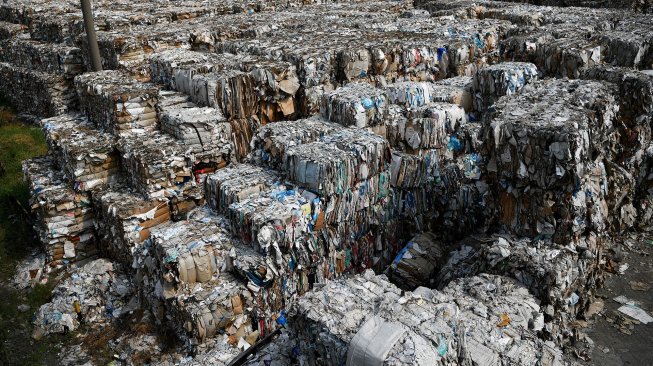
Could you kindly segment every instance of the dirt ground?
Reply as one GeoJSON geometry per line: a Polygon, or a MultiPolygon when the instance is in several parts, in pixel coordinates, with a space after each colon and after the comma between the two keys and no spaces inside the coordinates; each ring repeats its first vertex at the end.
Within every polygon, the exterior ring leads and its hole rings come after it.
{"type": "Polygon", "coordinates": [[[635,321],[631,318],[617,311],[621,304],[613,299],[621,295],[633,301],[642,309],[653,317],[653,233],[631,241],[627,240],[622,250],[617,250],[613,257],[616,261],[617,267],[627,264],[628,268],[624,270],[623,274],[617,273],[609,275],[605,282],[605,286],[598,291],[599,301],[603,301],[603,309],[589,323],[588,327],[584,331],[590,339],[588,345],[590,360],[585,361],[573,356],[575,365],[590,365],[613,366],[631,365],[636,366],[653,366],[653,323],[643,324],[635,321]]]}

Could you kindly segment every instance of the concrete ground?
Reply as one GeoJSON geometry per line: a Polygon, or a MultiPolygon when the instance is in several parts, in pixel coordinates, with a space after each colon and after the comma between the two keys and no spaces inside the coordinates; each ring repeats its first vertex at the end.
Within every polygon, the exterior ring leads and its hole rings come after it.
{"type": "MultiPolygon", "coordinates": [[[[623,305],[613,299],[621,295],[634,302],[649,315],[653,316],[653,234],[625,240],[622,249],[612,255],[617,273],[609,275],[603,288],[598,291],[599,299],[604,305],[602,310],[589,321],[588,327],[582,330],[591,340],[583,343],[588,344],[589,361],[584,361],[575,356],[571,356],[577,365],[590,365],[613,366],[631,365],[636,366],[653,366],[653,322],[642,324],[616,310],[623,305]],[[625,264],[629,265],[621,275],[618,269],[625,264]]],[[[599,308],[601,303],[596,303],[599,308]]]]}

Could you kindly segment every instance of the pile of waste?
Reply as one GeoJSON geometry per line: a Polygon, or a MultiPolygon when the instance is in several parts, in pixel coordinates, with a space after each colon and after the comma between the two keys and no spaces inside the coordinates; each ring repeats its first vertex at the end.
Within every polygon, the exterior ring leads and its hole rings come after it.
{"type": "Polygon", "coordinates": [[[624,233],[649,229],[653,211],[653,59],[650,9],[632,1],[521,2],[480,0],[350,1],[99,1],[93,8],[103,71],[91,71],[90,48],[76,2],[7,0],[0,5],[0,77],[4,82],[0,96],[39,121],[48,145],[48,155],[23,162],[36,234],[45,252],[26,263],[14,282],[23,289],[56,273],[60,279],[52,299],[35,316],[36,336],[82,329],[99,330],[127,313],[149,324],[146,331],[121,334],[109,342],[122,362],[190,365],[244,363],[255,365],[303,363],[312,365],[371,364],[562,364],[561,351],[575,341],[574,323],[585,318],[612,263],[607,256],[624,233]],[[156,358],[144,348],[161,350],[156,358]]]}

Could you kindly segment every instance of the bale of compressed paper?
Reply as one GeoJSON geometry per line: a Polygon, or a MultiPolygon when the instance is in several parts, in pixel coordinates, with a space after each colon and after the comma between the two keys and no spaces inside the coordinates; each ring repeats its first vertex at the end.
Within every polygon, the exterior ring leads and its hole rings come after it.
{"type": "Polygon", "coordinates": [[[67,179],[73,183],[75,190],[84,191],[92,189],[100,185],[116,182],[119,171],[119,157],[116,148],[116,139],[113,135],[97,130],[83,115],[73,114],[66,114],[60,116],[41,120],[41,125],[44,131],[50,152],[55,156],[67,179]]]}
{"type": "Polygon", "coordinates": [[[653,38],[653,33],[648,25],[653,18],[651,15],[642,15],[635,17],[631,17],[624,19],[617,24],[613,30],[608,30],[595,37],[604,45],[604,52],[605,62],[614,66],[620,66],[638,69],[650,69],[653,62],[653,53],[650,49],[650,43],[653,38]]]}
{"type": "Polygon", "coordinates": [[[395,187],[417,187],[434,183],[439,176],[438,158],[436,150],[422,150],[418,155],[409,154],[396,151],[392,151],[392,161],[390,166],[391,180],[391,185],[395,187]]]}
{"type": "Polygon", "coordinates": [[[23,34],[26,32],[27,28],[26,26],[19,24],[10,23],[2,21],[0,21],[0,40],[10,39],[23,34]]]}
{"type": "MultiPolygon", "coordinates": [[[[314,231],[324,227],[324,208],[322,202],[318,196],[308,191],[295,190],[282,184],[276,184],[272,187],[247,197],[230,205],[228,217],[234,232],[245,242],[273,256],[279,261],[283,253],[290,249],[305,250],[299,243],[300,239],[314,231]]],[[[311,251],[317,250],[312,246],[311,251]]]]}
{"type": "Polygon", "coordinates": [[[76,330],[82,323],[91,326],[110,323],[138,306],[132,282],[119,266],[105,259],[97,259],[73,270],[70,276],[65,279],[54,288],[51,301],[41,306],[36,313],[33,323],[36,328],[35,333],[40,335],[58,333],[65,333],[76,330]]]}
{"type": "Polygon", "coordinates": [[[355,79],[367,76],[370,70],[372,61],[372,56],[370,52],[367,48],[361,47],[359,48],[352,48],[338,52],[335,61],[337,66],[336,69],[336,76],[339,81],[351,81],[355,79]]]}
{"type": "Polygon", "coordinates": [[[180,49],[174,49],[153,54],[149,59],[150,65],[150,73],[152,82],[163,84],[166,88],[179,91],[189,95],[192,93],[192,79],[194,75],[229,69],[237,67],[234,58],[223,54],[209,54],[180,49]]]}
{"type": "Polygon", "coordinates": [[[613,126],[619,107],[615,100],[616,92],[614,86],[605,83],[582,81],[553,80],[525,87],[520,94],[500,99],[486,135],[486,143],[490,148],[490,160],[487,166],[488,171],[497,173],[497,179],[501,182],[498,190],[500,221],[520,235],[556,235],[560,241],[589,227],[600,229],[604,226],[607,215],[605,204],[606,193],[602,188],[606,182],[603,159],[610,160],[617,145],[613,126]]]}
{"type": "Polygon", "coordinates": [[[432,91],[435,87],[434,83],[421,82],[397,82],[386,86],[385,89],[387,94],[388,102],[392,104],[396,104],[404,106],[408,108],[414,108],[429,103],[433,102],[432,91]]]}
{"type": "MultiPolygon", "coordinates": [[[[455,66],[450,62],[444,42],[428,34],[423,34],[416,40],[405,39],[414,37],[414,33],[407,32],[373,44],[372,57],[375,74],[384,76],[391,81],[433,81],[447,76],[449,68],[455,70],[455,66]]],[[[466,49],[467,56],[470,50],[466,49]]],[[[466,48],[466,44],[461,48],[466,48]]]]}
{"type": "Polygon", "coordinates": [[[480,364],[527,364],[539,362],[548,365],[561,364],[561,351],[554,346],[529,335],[533,330],[542,330],[543,316],[539,304],[524,288],[508,278],[484,275],[456,281],[442,292],[421,287],[412,292],[403,292],[387,281],[386,276],[375,276],[371,270],[349,279],[333,281],[299,299],[295,309],[296,314],[289,319],[289,324],[297,333],[301,350],[310,349],[310,353],[300,353],[300,359],[327,365],[377,363],[375,364],[418,365],[459,363],[480,364]]]}
{"type": "Polygon", "coordinates": [[[87,193],[74,191],[64,180],[63,174],[54,166],[55,162],[51,156],[44,156],[23,161],[23,173],[31,194],[30,203],[31,209],[36,217],[34,227],[48,255],[47,262],[51,267],[56,267],[87,258],[97,254],[97,248],[95,244],[95,236],[93,232],[94,220],[94,213],[91,207],[91,200],[87,193]]]}
{"type": "Polygon", "coordinates": [[[474,100],[474,107],[477,112],[483,112],[497,100],[501,96],[514,94],[528,84],[537,79],[537,68],[534,64],[522,62],[504,62],[481,69],[473,78],[474,100]]]}
{"type": "Polygon", "coordinates": [[[642,162],[639,175],[637,178],[637,190],[635,202],[636,202],[635,206],[637,209],[637,226],[646,229],[650,228],[653,217],[653,144],[651,144],[645,152],[645,156],[642,162]]]}
{"type": "Polygon", "coordinates": [[[309,189],[324,195],[340,194],[350,187],[354,185],[357,171],[356,166],[357,157],[354,152],[342,150],[333,145],[322,142],[314,142],[288,148],[285,153],[284,160],[284,170],[290,180],[309,189]]]}
{"type": "Polygon", "coordinates": [[[462,107],[467,113],[471,112],[473,109],[473,78],[468,76],[460,76],[445,79],[434,82],[431,91],[431,97],[434,102],[443,102],[455,104],[462,107]]]}
{"type": "Polygon", "coordinates": [[[342,129],[340,125],[329,122],[320,116],[315,116],[307,119],[302,119],[295,121],[285,121],[267,124],[258,129],[251,142],[252,151],[249,158],[257,164],[263,164],[275,168],[280,168],[283,163],[283,157],[287,148],[294,146],[317,141],[322,137],[342,129]]]}
{"type": "Polygon", "coordinates": [[[251,144],[254,135],[261,126],[260,121],[255,117],[250,118],[236,119],[230,120],[232,135],[237,162],[242,162],[246,160],[246,158],[250,152],[251,144]]]}
{"type": "Polygon", "coordinates": [[[13,39],[0,42],[0,62],[6,62],[29,69],[40,72],[64,75],[67,78],[71,78],[83,72],[82,58],[80,49],[63,45],[43,43],[26,39],[13,39]]]}
{"type": "Polygon", "coordinates": [[[390,146],[387,140],[375,134],[355,128],[349,128],[336,131],[330,134],[324,136],[319,140],[323,143],[334,146],[344,151],[354,153],[357,159],[354,163],[354,178],[357,182],[364,181],[372,177],[379,175],[389,167],[391,159],[391,153],[390,146]]]}
{"type": "Polygon", "coordinates": [[[150,255],[155,257],[159,265],[158,271],[164,274],[164,296],[173,295],[176,287],[190,286],[197,282],[205,283],[220,275],[226,268],[226,254],[232,246],[230,234],[226,229],[227,225],[223,218],[209,213],[195,210],[188,221],[168,222],[151,230],[151,247],[148,251],[150,255]]]}
{"type": "Polygon", "coordinates": [[[133,193],[125,186],[118,185],[97,190],[92,193],[93,204],[96,218],[95,227],[98,239],[104,251],[114,259],[118,261],[128,268],[132,267],[134,256],[138,249],[149,237],[152,229],[170,220],[171,215],[167,199],[145,199],[141,196],[133,193]]]}
{"type": "Polygon", "coordinates": [[[357,183],[353,186],[347,188],[341,193],[336,193],[325,198],[325,221],[333,231],[329,234],[337,238],[336,242],[347,242],[351,233],[358,232],[353,236],[358,236],[369,231],[373,226],[386,224],[395,217],[394,207],[392,201],[394,192],[390,185],[390,173],[386,171],[378,175],[357,183]]]}
{"type": "Polygon", "coordinates": [[[583,27],[560,24],[555,24],[541,28],[518,28],[507,34],[506,39],[501,41],[501,51],[503,59],[518,61],[526,61],[533,62],[545,75],[574,78],[578,78],[581,72],[585,69],[600,64],[602,60],[602,48],[599,42],[587,39],[595,33],[594,27],[583,27]]]}
{"type": "MultiPolygon", "coordinates": [[[[160,92],[159,101],[157,108],[160,130],[174,137],[192,150],[198,160],[205,160],[205,156],[209,161],[213,157],[217,158],[216,166],[210,168],[214,170],[223,167],[230,161],[234,159],[231,124],[226,120],[218,109],[207,107],[198,107],[182,94],[169,92],[160,92]]],[[[203,167],[208,174],[209,166],[203,167]]]]}
{"type": "Polygon", "coordinates": [[[244,72],[248,72],[253,76],[258,88],[259,112],[258,116],[262,123],[278,121],[291,118],[297,115],[298,109],[298,103],[297,99],[300,86],[296,68],[293,63],[263,60],[256,60],[251,62],[244,62],[242,67],[244,72]]]}
{"type": "Polygon", "coordinates": [[[89,119],[99,128],[113,134],[134,130],[151,129],[155,127],[157,122],[156,106],[158,97],[158,89],[155,85],[138,82],[120,71],[108,70],[107,71],[93,72],[75,77],[75,85],[79,99],[81,109],[89,119]]]}
{"type": "Polygon", "coordinates": [[[190,95],[193,101],[200,106],[207,106],[216,108],[220,108],[225,117],[229,119],[245,119],[256,115],[259,109],[258,100],[258,93],[255,79],[251,74],[236,70],[230,70],[226,70],[194,75],[191,81],[191,91],[190,95]]]}
{"type": "Polygon", "coordinates": [[[121,162],[123,169],[127,174],[127,178],[131,186],[138,192],[151,197],[160,196],[171,196],[183,192],[185,188],[191,187],[196,184],[193,178],[193,156],[189,148],[178,141],[165,134],[154,131],[149,134],[134,134],[121,136],[118,142],[118,149],[121,155],[121,162]]]}
{"type": "MultiPolygon", "coordinates": [[[[145,81],[150,79],[149,72],[148,58],[150,54],[178,48],[189,48],[190,29],[195,25],[189,22],[177,22],[173,28],[164,22],[159,24],[138,24],[128,27],[128,32],[124,29],[111,29],[97,32],[98,43],[103,69],[123,70],[133,76],[145,81]]],[[[83,52],[84,62],[89,70],[91,63],[87,37],[83,34],[76,37],[75,42],[83,52]]]]}
{"type": "Polygon", "coordinates": [[[232,203],[239,202],[251,196],[256,195],[271,188],[282,180],[281,175],[271,170],[247,164],[240,164],[238,165],[233,165],[209,175],[206,180],[205,186],[205,192],[207,203],[211,208],[220,213],[225,214],[229,211],[229,207],[232,203]]]}
{"type": "Polygon", "coordinates": [[[347,126],[365,127],[382,123],[387,113],[388,104],[386,92],[383,90],[375,88],[367,84],[350,84],[323,95],[320,110],[321,114],[328,120],[347,126]]]}
{"type": "Polygon", "coordinates": [[[234,245],[229,233],[225,226],[224,218],[211,213],[208,209],[197,209],[189,214],[188,220],[174,223],[170,222],[153,229],[151,243],[140,248],[136,255],[136,260],[139,271],[138,279],[143,285],[142,290],[158,320],[163,326],[170,329],[189,345],[201,343],[206,339],[227,333],[230,345],[236,345],[241,338],[252,332],[255,325],[253,318],[264,304],[254,304],[253,297],[245,285],[228,273],[230,266],[229,251],[234,245]]]}
{"type": "Polygon", "coordinates": [[[36,40],[43,42],[73,44],[76,37],[84,32],[82,14],[79,12],[73,12],[71,13],[41,14],[31,18],[29,24],[28,23],[30,38],[36,40]]]}
{"type": "Polygon", "coordinates": [[[461,150],[459,139],[456,134],[460,128],[466,124],[467,120],[464,109],[454,104],[437,102],[421,106],[411,110],[407,114],[407,120],[403,123],[398,124],[395,128],[388,128],[386,136],[394,148],[405,152],[417,154],[421,150],[435,149],[439,151],[441,159],[452,160],[453,154],[461,150]]]}
{"type": "Polygon", "coordinates": [[[342,200],[342,196],[350,197],[353,193],[356,199],[349,201],[352,207],[368,206],[377,200],[385,197],[388,192],[390,178],[388,170],[390,161],[390,153],[386,141],[380,137],[357,129],[339,131],[322,139],[328,142],[320,141],[287,148],[284,159],[284,170],[291,181],[324,197],[334,197],[338,200],[342,200]]]}
{"type": "Polygon", "coordinates": [[[626,68],[603,65],[587,69],[582,73],[581,78],[591,80],[603,80],[613,83],[619,87],[619,94],[622,106],[620,115],[626,117],[628,125],[644,123],[637,120],[640,119],[651,119],[653,114],[653,76],[652,74],[626,68]]]}
{"type": "Polygon", "coordinates": [[[72,108],[76,105],[76,97],[74,89],[69,80],[60,75],[41,72],[5,63],[0,62],[0,80],[3,80],[3,86],[0,90],[0,96],[9,101],[18,110],[22,112],[45,117],[55,116],[64,113],[72,108]]]}
{"type": "Polygon", "coordinates": [[[602,284],[604,273],[599,266],[605,245],[605,238],[590,235],[580,240],[574,251],[564,247],[547,241],[501,236],[470,238],[462,240],[450,254],[446,264],[442,267],[437,277],[438,288],[444,288],[452,279],[477,275],[481,273],[490,273],[514,278],[526,287],[541,302],[547,318],[544,330],[550,335],[560,341],[569,336],[563,332],[575,318],[584,314],[589,304],[593,302],[596,289],[602,284]]]}

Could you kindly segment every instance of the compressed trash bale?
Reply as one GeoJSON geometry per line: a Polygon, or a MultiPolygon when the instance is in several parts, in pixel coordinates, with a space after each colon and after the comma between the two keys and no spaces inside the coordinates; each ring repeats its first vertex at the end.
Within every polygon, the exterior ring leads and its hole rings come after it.
{"type": "Polygon", "coordinates": [[[195,183],[193,176],[193,164],[194,160],[189,148],[167,135],[153,131],[150,135],[136,134],[122,136],[118,142],[118,149],[121,155],[121,164],[127,175],[128,180],[132,187],[139,193],[150,197],[171,196],[181,194],[185,188],[192,187],[195,183]]]}
{"type": "Polygon", "coordinates": [[[391,153],[389,144],[387,140],[375,134],[355,128],[349,128],[336,131],[330,134],[323,136],[320,141],[327,144],[335,146],[342,150],[353,152],[357,158],[353,172],[356,181],[364,181],[381,173],[386,170],[390,163],[391,159],[391,153]]]}
{"type": "Polygon", "coordinates": [[[637,182],[636,175],[631,173],[623,167],[611,161],[604,161],[605,172],[607,183],[607,191],[605,194],[605,203],[607,207],[608,215],[605,226],[615,233],[628,231],[636,224],[637,218],[636,206],[634,206],[637,186],[637,182]]]}
{"type": "Polygon", "coordinates": [[[77,48],[63,45],[56,45],[38,42],[25,39],[13,39],[0,42],[0,62],[5,62],[36,71],[63,75],[69,79],[83,72],[81,51],[77,48]]]}
{"type": "Polygon", "coordinates": [[[544,75],[577,78],[584,69],[600,64],[602,60],[602,48],[599,42],[586,39],[594,35],[593,27],[565,26],[558,23],[544,28],[534,28],[518,29],[513,33],[508,32],[506,39],[501,42],[500,51],[504,60],[527,61],[534,63],[544,75]]]}
{"type": "Polygon", "coordinates": [[[220,108],[224,116],[229,119],[242,119],[251,117],[256,115],[259,107],[255,79],[251,74],[235,70],[227,70],[223,71],[194,75],[191,82],[191,92],[190,94],[192,101],[201,106],[207,106],[216,108],[220,108]]]}
{"type": "Polygon", "coordinates": [[[2,21],[0,21],[0,40],[4,40],[12,38],[24,34],[27,28],[26,26],[19,24],[10,23],[2,21]]]}
{"type": "Polygon", "coordinates": [[[262,39],[264,36],[273,34],[284,21],[284,15],[293,20],[294,17],[292,13],[278,13],[274,15],[276,23],[270,25],[269,20],[270,14],[232,14],[228,17],[214,17],[208,22],[202,22],[202,26],[190,31],[191,50],[205,52],[216,52],[216,43],[227,40],[240,39],[262,39]]]}
{"type": "Polygon", "coordinates": [[[64,182],[63,175],[54,166],[54,159],[49,156],[45,156],[26,160],[23,164],[23,172],[31,194],[30,203],[31,209],[36,217],[34,228],[48,255],[47,264],[53,267],[57,267],[87,258],[97,254],[97,248],[95,244],[95,236],[93,232],[94,220],[94,213],[91,207],[91,199],[87,193],[76,192],[64,182]]]}
{"type": "Polygon", "coordinates": [[[403,129],[406,124],[407,119],[405,115],[407,110],[405,107],[394,105],[389,105],[387,115],[382,124],[366,127],[365,129],[378,135],[390,141],[391,146],[396,145],[396,136],[401,129],[403,129]]]}
{"type": "Polygon", "coordinates": [[[291,147],[286,150],[284,161],[284,170],[290,180],[302,187],[326,197],[345,194],[360,189],[363,197],[379,195],[379,199],[386,195],[390,178],[387,169],[390,163],[390,151],[386,142],[383,138],[361,130],[345,130],[326,136],[320,141],[291,147]]]}
{"type": "Polygon", "coordinates": [[[80,107],[87,117],[101,129],[114,134],[132,130],[152,129],[156,126],[157,120],[156,107],[158,95],[158,88],[151,84],[141,83],[118,71],[109,70],[78,75],[75,79],[75,85],[80,102],[80,107]]]}
{"type": "Polygon", "coordinates": [[[342,150],[333,145],[322,142],[315,142],[287,148],[284,159],[284,169],[289,179],[303,186],[320,194],[329,195],[342,192],[355,183],[355,170],[357,158],[354,152],[342,150]]]}
{"type": "MultiPolygon", "coordinates": [[[[103,69],[123,70],[134,76],[145,81],[150,79],[147,61],[150,54],[178,48],[189,48],[189,37],[193,24],[179,21],[173,28],[168,24],[140,24],[129,27],[128,33],[121,29],[115,29],[97,32],[97,37],[103,69]]],[[[91,63],[87,37],[83,34],[76,37],[76,43],[83,52],[85,64],[89,70],[91,63]]]]}
{"type": "Polygon", "coordinates": [[[421,82],[399,82],[387,85],[385,89],[389,103],[396,104],[410,108],[418,107],[433,101],[432,94],[434,87],[433,83],[421,82]]]}
{"type": "Polygon", "coordinates": [[[65,114],[60,116],[41,120],[41,125],[44,131],[50,152],[54,155],[68,180],[73,183],[75,191],[85,191],[90,190],[100,185],[109,184],[116,181],[119,173],[119,157],[116,148],[116,138],[112,135],[96,130],[92,124],[82,115],[65,114]]]}
{"type": "Polygon", "coordinates": [[[652,74],[621,67],[615,67],[604,65],[586,69],[582,74],[580,78],[590,80],[603,80],[613,83],[619,87],[619,95],[621,99],[622,108],[620,110],[620,115],[627,118],[627,124],[642,123],[636,120],[639,118],[646,118],[651,119],[653,115],[653,76],[652,74]]]}
{"type": "Polygon", "coordinates": [[[236,68],[236,63],[233,55],[215,54],[208,54],[180,49],[174,49],[153,54],[149,59],[150,66],[151,82],[162,84],[167,88],[191,95],[192,90],[192,79],[195,74],[202,74],[232,68],[236,68]]]}
{"type": "Polygon", "coordinates": [[[335,61],[336,63],[336,78],[341,81],[350,81],[362,77],[367,76],[372,66],[372,55],[368,49],[363,47],[358,48],[352,48],[341,51],[337,53],[335,61]]]}
{"type": "MultiPolygon", "coordinates": [[[[598,8],[615,9],[628,9],[638,11],[646,11],[646,2],[637,2],[628,0],[605,2],[606,1],[586,0],[563,1],[557,0],[546,0],[537,4],[542,6],[559,7],[571,6],[576,7],[598,8]]],[[[515,2],[519,3],[522,1],[517,1],[509,0],[509,2],[515,2]]]]}
{"type": "Polygon", "coordinates": [[[246,160],[246,158],[250,152],[251,142],[255,133],[258,131],[261,125],[259,120],[255,117],[250,118],[236,119],[230,120],[232,132],[232,138],[234,145],[235,155],[238,162],[242,162],[246,160]]]}
{"type": "Polygon", "coordinates": [[[197,160],[206,160],[207,166],[203,167],[204,172],[208,173],[225,166],[234,156],[231,125],[218,109],[207,107],[198,107],[178,93],[166,92],[160,92],[158,108],[158,118],[161,131],[166,133],[181,141],[192,150],[197,160]],[[209,160],[218,165],[208,167],[209,160]]]}
{"type": "MultiPolygon", "coordinates": [[[[343,230],[347,231],[352,230],[359,233],[369,231],[365,229],[371,225],[380,225],[388,222],[394,215],[391,199],[393,192],[390,186],[390,172],[385,172],[360,182],[351,187],[347,187],[341,194],[335,194],[328,197],[326,204],[325,217],[326,223],[332,226],[337,230],[343,230]]],[[[346,233],[341,232],[343,240],[347,240],[346,233]]]]}
{"type": "Polygon", "coordinates": [[[311,359],[320,364],[335,365],[344,363],[361,364],[369,362],[412,365],[447,364],[459,362],[483,364],[502,363],[528,364],[540,361],[547,365],[561,364],[561,351],[552,344],[528,336],[530,329],[541,329],[543,315],[537,301],[521,286],[510,279],[485,275],[457,281],[442,292],[421,288],[404,293],[388,282],[386,276],[375,276],[370,269],[361,275],[344,280],[333,281],[299,299],[296,314],[289,323],[297,333],[302,350],[310,345],[311,354],[300,353],[300,360],[311,359]],[[507,337],[504,332],[510,332],[512,342],[496,342],[497,338],[507,337]]]}
{"type": "Polygon", "coordinates": [[[632,17],[624,19],[616,24],[613,30],[607,30],[600,35],[596,36],[604,46],[603,54],[605,58],[605,62],[617,66],[639,69],[650,69],[653,64],[653,50],[650,49],[653,38],[653,33],[647,25],[653,20],[653,16],[649,15],[641,15],[643,16],[632,17]]]}
{"type": "Polygon", "coordinates": [[[466,124],[467,120],[464,109],[456,105],[445,103],[433,103],[408,111],[405,124],[399,124],[397,128],[388,133],[387,137],[393,147],[401,151],[416,153],[422,150],[437,149],[440,153],[440,159],[452,159],[454,153],[460,150],[460,141],[456,134],[460,128],[466,124]]]}
{"type": "Polygon", "coordinates": [[[135,310],[135,290],[126,273],[122,271],[120,267],[106,259],[97,259],[73,270],[72,274],[56,285],[53,291],[51,301],[41,306],[37,311],[33,320],[34,326],[45,334],[61,333],[65,334],[78,329],[81,323],[88,326],[107,325],[130,311],[135,310]]]}
{"type": "Polygon", "coordinates": [[[435,182],[439,175],[438,158],[436,150],[422,150],[418,155],[409,154],[396,151],[392,151],[392,161],[390,166],[391,184],[394,187],[417,187],[435,182]]]}
{"type": "Polygon", "coordinates": [[[434,82],[431,91],[431,97],[433,102],[443,102],[455,104],[462,107],[467,113],[471,112],[473,109],[473,78],[468,76],[460,76],[445,79],[434,82]]]}
{"type": "Polygon", "coordinates": [[[70,44],[74,43],[75,38],[83,33],[83,26],[79,26],[83,23],[82,13],[77,12],[71,13],[44,14],[33,17],[28,24],[29,30],[30,38],[38,41],[52,43],[61,43],[70,44]]]}
{"type": "MultiPolygon", "coordinates": [[[[206,209],[197,209],[190,213],[188,220],[174,223],[170,222],[153,229],[151,244],[143,247],[137,255],[137,260],[142,281],[144,294],[150,303],[158,320],[165,327],[171,328],[184,341],[196,344],[225,332],[231,336],[251,332],[250,309],[252,305],[252,297],[246,287],[228,273],[229,260],[228,253],[233,244],[222,217],[212,214],[206,209]]],[[[237,338],[230,345],[239,342],[237,338]]]]}
{"type": "Polygon", "coordinates": [[[534,64],[519,62],[505,62],[490,66],[480,70],[474,77],[473,82],[474,94],[474,107],[476,111],[483,112],[495,102],[499,97],[512,94],[518,91],[528,84],[537,79],[537,68],[534,64]]]}
{"type": "Polygon", "coordinates": [[[244,199],[233,203],[229,207],[229,218],[234,232],[247,243],[257,248],[280,256],[285,249],[290,248],[298,242],[301,237],[315,230],[321,229],[317,222],[324,220],[322,202],[318,196],[308,191],[300,191],[292,189],[282,184],[278,184],[273,187],[257,194],[251,195],[244,199]]]}
{"type": "Polygon", "coordinates": [[[442,268],[437,277],[438,288],[444,288],[452,279],[471,276],[481,273],[488,273],[512,277],[524,285],[540,301],[547,316],[544,330],[559,343],[569,336],[564,331],[576,317],[583,316],[589,304],[593,302],[596,289],[603,281],[604,271],[599,267],[606,239],[592,235],[582,238],[574,251],[547,241],[498,235],[490,237],[469,238],[462,240],[450,254],[446,264],[442,268]]]}
{"type": "MultiPolygon", "coordinates": [[[[183,342],[189,345],[204,343],[206,340],[226,333],[229,345],[237,346],[239,339],[253,332],[252,325],[253,312],[247,311],[254,306],[249,290],[237,279],[227,273],[208,283],[206,287],[198,286],[185,291],[181,291],[174,297],[165,302],[169,319],[165,319],[165,326],[173,330],[183,342]]],[[[268,328],[275,324],[270,322],[268,328]]]]}
{"type": "Polygon", "coordinates": [[[283,157],[287,148],[294,146],[317,141],[322,137],[342,129],[342,126],[327,121],[320,116],[315,116],[310,118],[293,121],[284,121],[267,124],[258,129],[251,142],[252,151],[250,154],[250,159],[257,164],[263,164],[275,168],[281,168],[283,163],[283,157]]]}
{"type": "Polygon", "coordinates": [[[12,106],[23,112],[38,116],[49,117],[65,113],[76,105],[76,98],[74,90],[69,81],[63,76],[31,70],[27,68],[19,67],[6,63],[0,63],[0,80],[5,81],[0,91],[0,96],[11,102],[12,106]]]}
{"type": "Polygon", "coordinates": [[[365,127],[382,123],[387,113],[388,103],[385,91],[375,88],[367,84],[351,84],[323,95],[320,110],[321,114],[328,120],[347,126],[365,127]]]}
{"type": "Polygon", "coordinates": [[[216,83],[217,87],[216,92],[216,97],[218,104],[227,118],[231,119],[248,118],[256,115],[258,104],[258,99],[255,91],[256,87],[256,82],[252,74],[245,73],[238,71],[228,71],[218,76],[216,83]]]}
{"type": "Polygon", "coordinates": [[[282,62],[262,60],[255,60],[257,61],[243,63],[243,71],[248,72],[253,76],[258,88],[259,111],[258,118],[263,123],[272,122],[291,118],[297,115],[298,109],[297,99],[300,86],[296,68],[293,64],[286,62],[282,62]]]}
{"type": "Polygon", "coordinates": [[[618,98],[620,106],[619,111],[619,124],[617,124],[617,132],[619,136],[620,145],[615,146],[614,160],[636,176],[641,157],[641,151],[645,150],[652,140],[653,102],[653,75],[638,71],[619,67],[603,66],[597,66],[586,70],[581,76],[582,79],[597,80],[603,80],[616,84],[619,89],[618,98]]]}
{"type": "Polygon", "coordinates": [[[93,202],[96,218],[95,229],[102,247],[111,257],[131,269],[135,254],[138,249],[149,237],[152,229],[169,221],[171,217],[168,201],[164,199],[145,199],[141,196],[129,191],[128,187],[118,185],[97,190],[92,193],[93,202]]]}
{"type": "Polygon", "coordinates": [[[206,187],[205,192],[208,205],[217,212],[224,214],[228,213],[229,207],[232,203],[239,202],[253,195],[257,195],[269,189],[282,180],[282,177],[274,171],[267,169],[247,164],[241,164],[239,165],[233,165],[209,175],[206,180],[206,187]]]}
{"type": "Polygon", "coordinates": [[[435,220],[438,226],[446,229],[446,236],[452,238],[457,238],[472,233],[485,231],[496,215],[496,211],[491,206],[494,202],[490,188],[486,182],[480,180],[478,181],[467,181],[459,185],[458,189],[453,189],[440,196],[436,204],[438,215],[435,220]]]}
{"type": "MultiPolygon", "coordinates": [[[[501,221],[523,235],[547,232],[547,236],[555,232],[563,240],[568,230],[575,232],[584,228],[586,224],[600,228],[604,225],[603,220],[583,218],[588,208],[603,201],[605,194],[600,187],[605,179],[601,159],[611,159],[616,141],[613,125],[619,107],[614,98],[616,92],[611,84],[583,81],[554,80],[529,86],[518,95],[502,98],[496,105],[497,111],[493,117],[486,142],[490,147],[490,159],[487,170],[498,174],[500,197],[501,221]],[[518,213],[527,207],[531,213],[530,220],[518,213]],[[534,156],[549,156],[549,158],[533,160],[534,156]],[[511,132],[505,135],[508,128],[511,132]]],[[[606,217],[605,208],[592,213],[606,217]]]]}
{"type": "Polygon", "coordinates": [[[191,285],[196,282],[205,283],[211,280],[215,276],[219,276],[220,272],[224,270],[226,253],[232,246],[229,232],[225,229],[227,225],[223,218],[209,213],[206,209],[194,210],[189,220],[177,222],[166,223],[151,230],[152,245],[150,249],[150,254],[156,257],[161,266],[158,270],[164,274],[164,296],[169,298],[168,291],[174,292],[174,287],[186,284],[191,285]],[[177,273],[178,278],[174,279],[165,273],[177,273]]]}
{"type": "Polygon", "coordinates": [[[386,271],[386,273],[391,281],[399,287],[404,289],[411,290],[421,286],[433,287],[433,279],[442,263],[446,258],[444,252],[445,248],[434,233],[427,232],[419,234],[411,239],[398,254],[386,271]]]}

